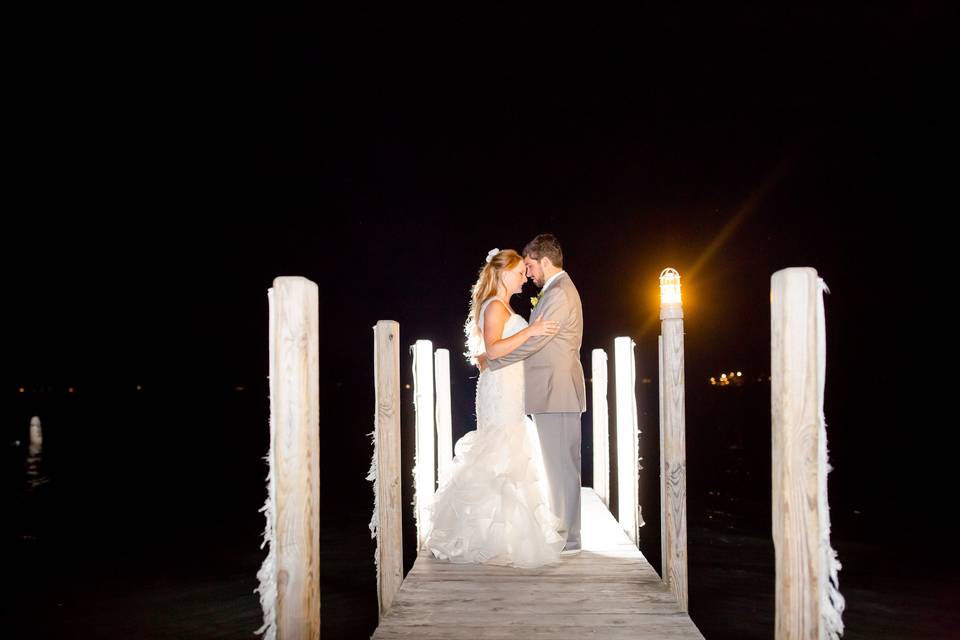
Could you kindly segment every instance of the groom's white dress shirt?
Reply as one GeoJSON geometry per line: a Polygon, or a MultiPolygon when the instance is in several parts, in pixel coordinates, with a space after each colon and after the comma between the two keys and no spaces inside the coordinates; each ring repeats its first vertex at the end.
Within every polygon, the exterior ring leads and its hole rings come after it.
{"type": "Polygon", "coordinates": [[[566,272],[563,270],[561,270],[555,274],[548,279],[541,290],[540,294],[542,295],[547,289],[552,282],[559,276],[566,272]]]}

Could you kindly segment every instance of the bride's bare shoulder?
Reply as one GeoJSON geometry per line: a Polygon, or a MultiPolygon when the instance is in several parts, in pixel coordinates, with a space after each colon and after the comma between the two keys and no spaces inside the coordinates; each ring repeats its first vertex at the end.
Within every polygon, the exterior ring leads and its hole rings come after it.
{"type": "Polygon", "coordinates": [[[491,323],[503,323],[511,316],[510,312],[500,299],[493,298],[486,302],[486,307],[483,314],[485,328],[491,326],[491,323]]]}

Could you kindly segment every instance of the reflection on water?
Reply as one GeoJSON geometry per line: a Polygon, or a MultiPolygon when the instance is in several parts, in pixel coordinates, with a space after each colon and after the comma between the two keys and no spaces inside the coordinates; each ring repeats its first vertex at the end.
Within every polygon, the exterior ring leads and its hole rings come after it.
{"type": "Polygon", "coordinates": [[[39,487],[49,482],[50,478],[46,474],[42,462],[42,456],[43,440],[41,422],[39,417],[33,416],[30,421],[28,452],[25,463],[26,475],[26,489],[27,493],[31,493],[39,487]]]}

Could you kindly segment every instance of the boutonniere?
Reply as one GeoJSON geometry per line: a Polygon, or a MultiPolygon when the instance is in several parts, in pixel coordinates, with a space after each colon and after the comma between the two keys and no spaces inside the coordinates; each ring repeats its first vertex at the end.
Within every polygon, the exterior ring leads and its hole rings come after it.
{"type": "Polygon", "coordinates": [[[543,292],[542,288],[537,294],[537,295],[530,298],[531,308],[535,308],[537,305],[543,292]]]}

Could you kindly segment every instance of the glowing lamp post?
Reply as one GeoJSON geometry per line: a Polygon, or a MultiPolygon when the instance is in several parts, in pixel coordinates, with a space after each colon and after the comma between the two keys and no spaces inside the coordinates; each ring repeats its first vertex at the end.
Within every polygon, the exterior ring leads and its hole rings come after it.
{"type": "Polygon", "coordinates": [[[661,486],[662,567],[664,581],[670,588],[683,612],[688,610],[686,507],[685,416],[684,381],[683,315],[679,272],[668,267],[660,273],[660,313],[661,325],[660,348],[660,396],[661,486]]]}
{"type": "Polygon", "coordinates": [[[672,268],[667,268],[662,271],[659,278],[660,284],[661,315],[661,319],[664,319],[664,314],[666,309],[676,310],[678,316],[669,316],[682,318],[682,306],[680,276],[678,272],[672,268]]]}

